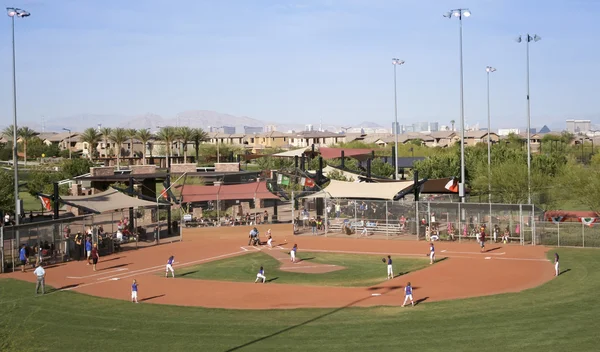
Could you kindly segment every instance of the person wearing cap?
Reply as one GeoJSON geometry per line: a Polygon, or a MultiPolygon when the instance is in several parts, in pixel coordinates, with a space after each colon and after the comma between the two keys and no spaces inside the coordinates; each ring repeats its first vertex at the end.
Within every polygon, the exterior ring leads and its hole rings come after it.
{"type": "Polygon", "coordinates": [[[34,271],[34,276],[35,274],[37,278],[36,285],[36,296],[39,292],[39,289],[41,285],[42,294],[45,294],[45,275],[46,275],[45,271],[42,266],[41,263],[37,263],[37,267],[34,271]]]}

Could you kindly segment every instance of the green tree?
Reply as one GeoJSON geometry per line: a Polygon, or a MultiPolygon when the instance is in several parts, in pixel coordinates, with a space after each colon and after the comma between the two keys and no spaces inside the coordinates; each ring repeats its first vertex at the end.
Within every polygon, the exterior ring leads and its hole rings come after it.
{"type": "Polygon", "coordinates": [[[126,129],[122,128],[116,128],[111,131],[111,133],[109,136],[109,140],[114,143],[115,143],[117,150],[116,149],[117,163],[117,170],[120,170],[120,158],[122,155],[122,145],[129,137],[128,132],[126,129]]]}
{"type": "MultiPolygon", "coordinates": [[[[58,182],[64,179],[62,171],[55,171],[49,168],[43,167],[38,167],[30,172],[28,181],[26,186],[29,193],[30,194],[35,197],[40,193],[47,194],[49,195],[54,193],[53,184],[54,182],[58,182]]],[[[67,184],[58,189],[60,194],[68,194],[68,188],[67,184]]]]}
{"type": "Polygon", "coordinates": [[[2,135],[7,141],[8,142],[12,144],[14,134],[14,125],[9,125],[11,126],[7,126],[2,132],[2,135]]]}
{"type": "Polygon", "coordinates": [[[69,179],[78,176],[86,174],[90,172],[90,168],[94,166],[94,163],[88,159],[67,159],[62,162],[60,166],[61,173],[61,179],[69,179]]]}
{"type": "Polygon", "coordinates": [[[170,164],[171,152],[173,143],[177,138],[177,132],[176,128],[169,126],[165,126],[160,129],[157,135],[157,138],[165,143],[166,147],[166,153],[167,159],[166,166],[170,168],[170,164]]]}
{"type": "Polygon", "coordinates": [[[88,144],[88,156],[90,160],[92,159],[97,144],[101,139],[101,136],[98,131],[94,128],[88,128],[83,131],[83,133],[78,137],[80,137],[80,141],[88,144]]]}
{"type": "Polygon", "coordinates": [[[388,178],[392,176],[394,172],[394,167],[390,164],[384,162],[380,159],[376,159],[372,161],[371,166],[371,171],[373,175],[386,177],[388,178]]]}
{"type": "Polygon", "coordinates": [[[196,162],[197,164],[199,161],[199,152],[200,144],[208,140],[208,134],[201,128],[194,128],[193,131],[192,139],[190,140],[194,143],[196,162]]]}
{"type": "Polygon", "coordinates": [[[104,142],[105,156],[105,157],[109,157],[109,147],[108,145],[109,137],[112,131],[112,128],[108,127],[103,127],[99,129],[99,131],[102,136],[104,142]]]}
{"type": "Polygon", "coordinates": [[[344,175],[341,171],[337,170],[333,170],[328,173],[327,177],[332,180],[344,181],[348,182],[352,182],[357,181],[352,177],[348,177],[344,175]]]}
{"type": "Polygon", "coordinates": [[[0,169],[0,194],[2,194],[2,197],[0,197],[0,209],[4,212],[14,212],[15,207],[14,190],[14,178],[12,173],[4,169],[0,169]]]}
{"type": "Polygon", "coordinates": [[[194,133],[195,133],[193,129],[187,126],[181,126],[183,127],[178,127],[176,132],[178,140],[181,142],[183,151],[184,158],[184,162],[188,161],[187,160],[188,144],[193,138],[194,133]]]}
{"type": "Polygon", "coordinates": [[[148,143],[152,138],[153,136],[151,132],[147,129],[139,129],[136,134],[136,138],[142,143],[143,147],[142,156],[144,166],[146,163],[146,152],[148,148],[148,143]]]}
{"type": "Polygon", "coordinates": [[[27,164],[27,148],[28,144],[31,140],[33,138],[37,135],[37,132],[26,126],[25,126],[18,129],[17,133],[20,138],[23,145],[24,163],[26,167],[27,164]]]}
{"type": "Polygon", "coordinates": [[[134,139],[137,134],[137,129],[126,129],[130,142],[130,152],[129,156],[134,156],[134,139]]]}

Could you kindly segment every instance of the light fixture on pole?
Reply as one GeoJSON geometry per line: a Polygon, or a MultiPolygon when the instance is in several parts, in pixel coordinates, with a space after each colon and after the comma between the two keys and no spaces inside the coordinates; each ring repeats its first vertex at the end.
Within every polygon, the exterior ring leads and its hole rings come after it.
{"type": "MultiPolygon", "coordinates": [[[[14,179],[15,216],[15,224],[19,226],[20,220],[20,215],[22,211],[21,204],[19,199],[18,168],[17,139],[17,133],[18,129],[17,118],[16,75],[16,61],[15,38],[15,17],[23,18],[30,16],[30,13],[24,10],[17,8],[7,7],[7,15],[11,18],[12,24],[12,61],[13,95],[13,157],[14,179]]],[[[16,238],[19,245],[19,235],[17,230],[16,238]]]]}
{"type": "Polygon", "coordinates": [[[471,13],[468,9],[454,9],[444,14],[444,17],[449,18],[458,18],[460,24],[459,29],[459,41],[460,63],[460,113],[461,135],[460,145],[461,151],[460,172],[459,195],[461,202],[465,202],[465,154],[464,150],[465,132],[464,109],[464,93],[463,82],[464,78],[463,69],[463,51],[462,46],[463,38],[462,21],[463,17],[470,17],[471,13]]]}
{"type": "Polygon", "coordinates": [[[395,170],[394,179],[398,179],[399,174],[398,173],[398,131],[399,127],[398,125],[397,102],[397,85],[396,70],[396,66],[401,65],[405,63],[405,61],[396,58],[392,58],[392,62],[394,69],[394,83],[395,117],[394,131],[395,141],[395,158],[394,162],[395,170]]]}
{"type": "Polygon", "coordinates": [[[490,73],[494,72],[497,70],[490,66],[486,66],[487,82],[487,97],[488,129],[487,134],[488,170],[488,199],[491,204],[491,139],[490,135],[491,131],[491,123],[490,100],[490,73]]]}
{"type": "Polygon", "coordinates": [[[527,157],[528,199],[528,204],[531,204],[531,148],[530,144],[531,118],[530,91],[529,57],[529,43],[533,41],[534,42],[540,41],[542,38],[537,35],[533,35],[527,34],[523,36],[521,35],[515,40],[519,43],[525,40],[526,46],[526,82],[527,96],[526,94],[527,102],[527,157]]]}
{"type": "Polygon", "coordinates": [[[63,128],[63,130],[68,132],[69,133],[68,138],[68,145],[69,155],[69,159],[71,159],[72,158],[71,153],[71,130],[66,128],[63,128]]]}

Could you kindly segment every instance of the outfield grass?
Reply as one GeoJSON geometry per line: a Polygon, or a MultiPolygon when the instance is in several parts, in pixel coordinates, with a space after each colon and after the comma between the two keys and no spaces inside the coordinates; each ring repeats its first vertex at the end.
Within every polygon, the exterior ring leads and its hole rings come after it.
{"type": "Polygon", "coordinates": [[[444,302],[426,302],[414,308],[397,307],[244,311],[139,304],[92,297],[72,292],[61,292],[41,297],[33,297],[34,284],[10,280],[0,280],[0,351],[227,351],[231,350],[252,351],[401,351],[587,351],[598,351],[598,317],[600,313],[600,251],[591,249],[559,249],[563,269],[571,269],[556,279],[540,287],[519,293],[444,302]]]}
{"type": "MultiPolygon", "coordinates": [[[[385,281],[387,273],[387,264],[382,263],[381,256],[327,253],[316,253],[302,252],[300,258],[309,263],[330,264],[346,267],[344,269],[327,273],[302,273],[278,270],[282,263],[266,253],[257,252],[210,262],[185,269],[177,276],[187,278],[243,282],[254,281],[259,268],[263,266],[268,280],[283,284],[354,287],[371,286],[385,281]]],[[[395,276],[401,272],[404,274],[421,269],[429,265],[429,259],[403,258],[393,258],[395,276]]]]}

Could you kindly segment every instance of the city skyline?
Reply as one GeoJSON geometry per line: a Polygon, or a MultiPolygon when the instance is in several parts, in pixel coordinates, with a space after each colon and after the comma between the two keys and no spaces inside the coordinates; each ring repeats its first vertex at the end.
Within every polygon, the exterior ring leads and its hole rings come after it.
{"type": "MultiPolygon", "coordinates": [[[[547,1],[542,8],[534,2],[515,2],[467,1],[461,4],[444,1],[426,2],[312,0],[291,2],[267,1],[256,4],[239,1],[209,2],[175,1],[172,8],[186,10],[183,17],[179,11],[168,13],[158,1],[119,3],[24,1],[17,5],[31,12],[32,16],[16,22],[18,109],[20,125],[46,118],[91,114],[135,116],[149,112],[169,118],[186,109],[204,109],[269,121],[293,123],[307,119],[316,126],[319,118],[328,124],[356,125],[363,121],[372,121],[390,129],[393,121],[393,72],[391,57],[397,57],[407,62],[398,69],[399,124],[407,125],[422,121],[438,121],[442,126],[459,119],[458,88],[458,23],[442,18],[443,13],[458,6],[468,7],[474,15],[464,20],[465,112],[467,125],[484,124],[486,116],[485,91],[485,66],[491,65],[498,69],[491,78],[492,128],[522,128],[525,124],[525,47],[514,42],[517,36],[527,33],[540,35],[544,40],[531,45],[531,77],[532,127],[557,124],[564,126],[565,119],[591,119],[594,124],[600,112],[593,84],[600,79],[595,63],[599,51],[590,44],[599,27],[592,15],[600,10],[600,3],[588,1],[547,1]]],[[[0,101],[4,107],[1,125],[10,125],[11,101],[10,71],[3,70],[0,101]]],[[[0,51],[0,60],[7,68],[10,64],[10,38],[7,34],[0,51]]],[[[6,17],[5,28],[11,23],[6,17]]]]}

